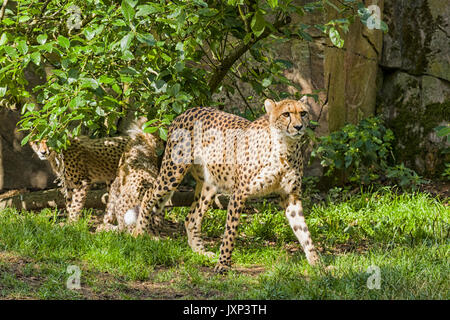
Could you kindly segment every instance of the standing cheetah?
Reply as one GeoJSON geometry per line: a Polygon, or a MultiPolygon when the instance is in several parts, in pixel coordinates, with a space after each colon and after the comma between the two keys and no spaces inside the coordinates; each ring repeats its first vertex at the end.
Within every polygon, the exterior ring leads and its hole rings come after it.
{"type": "Polygon", "coordinates": [[[312,265],[316,264],[319,260],[304,218],[301,200],[301,180],[303,172],[302,148],[308,140],[305,131],[310,119],[309,108],[305,100],[285,100],[277,102],[268,99],[264,102],[267,114],[252,122],[237,116],[209,108],[192,108],[176,118],[171,125],[161,169],[153,191],[149,190],[145,193],[136,227],[133,232],[134,237],[141,234],[148,228],[151,234],[159,233],[155,227],[162,219],[162,209],[189,169],[197,182],[194,202],[185,221],[185,225],[189,244],[194,251],[210,256],[212,252],[206,252],[200,235],[202,219],[214,195],[219,191],[230,195],[225,232],[220,249],[220,257],[214,271],[222,273],[231,267],[231,258],[239,219],[246,200],[251,197],[258,197],[273,193],[279,194],[290,225],[304,250],[308,262],[312,265]]]}
{"type": "Polygon", "coordinates": [[[41,160],[48,160],[59,181],[61,189],[66,201],[66,207],[69,217],[69,221],[75,221],[79,218],[79,214],[83,207],[85,202],[88,189],[92,183],[104,182],[108,185],[114,180],[120,158],[126,146],[131,139],[126,136],[120,136],[95,139],[90,139],[86,137],[80,137],[72,139],[69,146],[59,154],[47,146],[46,140],[29,142],[32,148],[41,160]]]}

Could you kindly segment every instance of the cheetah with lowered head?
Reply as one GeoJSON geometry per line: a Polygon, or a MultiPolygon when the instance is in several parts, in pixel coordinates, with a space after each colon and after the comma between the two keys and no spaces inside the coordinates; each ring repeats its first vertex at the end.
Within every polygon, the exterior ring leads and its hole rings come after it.
{"type": "Polygon", "coordinates": [[[47,146],[46,140],[30,142],[31,147],[41,160],[48,160],[59,181],[59,184],[66,201],[66,207],[69,217],[69,221],[77,221],[84,205],[88,189],[92,183],[106,182],[108,186],[114,180],[120,158],[130,140],[128,136],[111,137],[95,139],[90,139],[85,136],[71,139],[70,144],[67,149],[58,153],[47,146]]]}
{"type": "Polygon", "coordinates": [[[164,147],[162,141],[152,134],[146,133],[141,129],[142,125],[146,120],[144,117],[135,122],[128,132],[130,140],[122,155],[118,166],[117,175],[110,189],[106,211],[102,225],[97,228],[97,231],[105,230],[132,231],[139,210],[139,206],[146,190],[152,188],[159,171],[157,150],[164,147]],[[112,224],[117,220],[117,225],[112,224]]]}
{"type": "Polygon", "coordinates": [[[200,235],[202,219],[214,195],[219,191],[230,195],[225,232],[220,249],[220,256],[214,271],[221,273],[230,268],[238,222],[246,200],[252,197],[258,197],[273,193],[279,194],[288,220],[306,255],[308,261],[312,266],[320,261],[306,224],[301,201],[301,180],[303,173],[302,148],[308,140],[305,130],[310,120],[310,109],[303,97],[301,101],[285,100],[278,102],[267,99],[264,104],[267,114],[252,122],[237,116],[206,107],[189,109],[174,120],[169,129],[167,144],[159,175],[152,191],[148,190],[144,197],[136,226],[133,232],[134,237],[148,229],[151,234],[159,233],[154,227],[161,220],[163,207],[189,170],[197,181],[194,202],[185,221],[188,242],[193,251],[212,256],[212,252],[206,252],[200,235]]]}

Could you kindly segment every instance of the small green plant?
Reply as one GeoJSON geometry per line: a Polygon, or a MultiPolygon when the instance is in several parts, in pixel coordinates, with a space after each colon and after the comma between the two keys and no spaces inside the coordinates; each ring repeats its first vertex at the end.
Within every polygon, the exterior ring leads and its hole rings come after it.
{"type": "MultiPolygon", "coordinates": [[[[395,160],[392,154],[392,142],[395,138],[393,132],[384,126],[383,121],[377,117],[371,117],[361,121],[358,125],[348,124],[340,130],[332,133],[328,136],[320,137],[317,146],[312,152],[312,156],[321,160],[321,164],[325,167],[325,176],[333,177],[333,182],[341,186],[347,183],[367,185],[373,184],[380,180],[381,177],[386,177],[393,183],[406,190],[406,188],[415,190],[421,184],[427,183],[427,180],[422,179],[415,171],[409,168],[405,167],[403,163],[392,166],[390,164],[395,160]]],[[[450,175],[450,171],[446,173],[450,175]]]]}
{"type": "Polygon", "coordinates": [[[410,188],[414,190],[421,184],[429,183],[428,181],[422,178],[413,170],[404,166],[403,162],[402,164],[391,167],[386,167],[386,176],[391,179],[395,181],[401,188],[410,188]]]}
{"type": "Polygon", "coordinates": [[[450,180],[450,163],[447,163],[445,164],[446,168],[444,169],[444,173],[443,171],[442,176],[448,180],[450,180]]]}
{"type": "Polygon", "coordinates": [[[338,181],[342,184],[348,181],[356,183],[368,184],[378,179],[383,172],[387,168],[392,149],[391,143],[394,139],[393,132],[384,126],[381,119],[376,117],[371,117],[361,121],[358,125],[349,124],[340,130],[334,132],[327,136],[320,137],[318,145],[312,153],[312,157],[321,159],[321,163],[326,169],[325,176],[334,176],[341,181],[338,181]]]}
{"type": "MultiPolygon", "coordinates": [[[[438,137],[446,137],[446,139],[447,147],[442,150],[442,154],[445,156],[449,154],[450,154],[450,147],[447,146],[450,144],[450,125],[446,124],[448,125],[443,126],[439,126],[434,129],[438,137]]],[[[445,163],[445,168],[442,174],[442,177],[447,178],[445,179],[450,180],[450,163],[445,163]]]]}
{"type": "Polygon", "coordinates": [[[434,129],[435,130],[438,137],[447,137],[447,143],[450,143],[450,125],[446,125],[444,126],[439,126],[434,129]]]}

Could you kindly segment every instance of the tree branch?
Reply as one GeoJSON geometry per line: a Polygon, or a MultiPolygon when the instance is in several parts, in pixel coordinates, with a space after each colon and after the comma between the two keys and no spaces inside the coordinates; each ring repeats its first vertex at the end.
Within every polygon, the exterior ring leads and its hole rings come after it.
{"type": "Polygon", "coordinates": [[[51,1],[52,0],[47,0],[44,4],[42,8],[41,7],[41,12],[39,16],[39,18],[42,18],[46,10],[48,5],[51,1]]]}
{"type": "MultiPolygon", "coordinates": [[[[257,37],[253,37],[247,44],[243,43],[239,46],[234,49],[227,57],[222,60],[220,65],[216,69],[208,84],[210,89],[210,93],[214,93],[219,86],[222,81],[229,70],[237,60],[255,44],[259,41],[269,36],[273,32],[267,27],[262,34],[257,37]]],[[[290,23],[290,17],[284,18],[286,19],[276,21],[273,25],[274,29],[279,29],[284,26],[290,23]]]]}
{"type": "Polygon", "coordinates": [[[0,20],[1,22],[4,16],[5,11],[7,3],[8,3],[8,0],[4,0],[2,6],[0,10],[0,20]]]}

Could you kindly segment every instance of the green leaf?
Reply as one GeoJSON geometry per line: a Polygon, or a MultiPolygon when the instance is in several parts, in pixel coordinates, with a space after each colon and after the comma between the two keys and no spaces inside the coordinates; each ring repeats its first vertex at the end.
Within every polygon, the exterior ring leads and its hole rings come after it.
{"type": "Polygon", "coordinates": [[[38,36],[37,37],[36,39],[38,43],[42,45],[46,43],[48,37],[47,34],[42,34],[38,36]]]}
{"type": "Polygon", "coordinates": [[[14,20],[11,20],[10,18],[6,18],[1,21],[1,22],[6,25],[9,26],[13,25],[14,24],[15,24],[14,20]]]}
{"type": "Polygon", "coordinates": [[[165,141],[167,140],[167,130],[165,128],[161,127],[159,129],[159,134],[161,139],[165,141]]]}
{"type": "Polygon", "coordinates": [[[244,4],[244,0],[227,0],[227,4],[230,5],[235,6],[239,4],[239,5],[243,5],[244,4]]]}
{"type": "Polygon", "coordinates": [[[293,67],[293,63],[290,61],[281,59],[277,59],[273,61],[276,63],[279,63],[283,65],[286,69],[289,69],[293,67]]]}
{"type": "Polygon", "coordinates": [[[80,82],[81,82],[81,87],[84,88],[90,88],[95,90],[96,89],[99,87],[98,81],[92,78],[82,78],[80,82]]]}
{"type": "Polygon", "coordinates": [[[141,5],[137,7],[137,11],[135,16],[138,17],[148,16],[149,15],[155,13],[163,12],[164,10],[159,4],[149,3],[150,4],[142,5],[141,5]]]}
{"type": "Polygon", "coordinates": [[[337,29],[333,27],[331,27],[329,31],[329,36],[331,41],[336,47],[341,48],[344,46],[344,41],[341,37],[337,29]]]}
{"type": "Polygon", "coordinates": [[[0,46],[1,46],[5,45],[8,41],[7,34],[5,31],[0,38],[0,46]]]}
{"type": "Polygon", "coordinates": [[[111,78],[105,75],[101,75],[103,76],[100,76],[99,81],[100,83],[109,84],[116,82],[114,78],[111,78]]]}
{"type": "Polygon", "coordinates": [[[380,21],[380,28],[384,33],[388,33],[389,29],[389,28],[386,22],[382,21],[380,21]]]}
{"type": "Polygon", "coordinates": [[[178,114],[180,114],[182,111],[182,104],[178,103],[179,102],[174,102],[172,105],[172,109],[178,114]]]}
{"type": "Polygon", "coordinates": [[[122,94],[122,90],[116,82],[115,84],[113,84],[111,88],[118,94],[120,94],[118,95],[122,94]]]}
{"type": "Polygon", "coordinates": [[[340,13],[341,11],[339,8],[328,0],[326,0],[324,1],[338,12],[340,13]]]}
{"type": "Polygon", "coordinates": [[[4,97],[5,96],[7,91],[7,87],[0,87],[0,97],[4,97]]]}
{"type": "Polygon", "coordinates": [[[126,61],[130,61],[134,59],[135,58],[133,54],[130,50],[125,50],[122,55],[121,58],[122,59],[126,61]]]}
{"type": "Polygon", "coordinates": [[[25,146],[29,140],[31,136],[31,133],[29,134],[23,138],[21,142],[21,146],[25,146]]]}
{"type": "Polygon", "coordinates": [[[272,9],[275,9],[278,5],[278,0],[267,0],[268,3],[272,9]]]}
{"type": "Polygon", "coordinates": [[[101,108],[98,106],[97,106],[95,110],[95,112],[97,115],[102,116],[102,117],[106,115],[105,111],[101,108]]]}
{"type": "Polygon", "coordinates": [[[24,55],[28,53],[28,46],[25,40],[20,40],[22,41],[19,41],[17,48],[22,55],[24,55]]]}
{"type": "Polygon", "coordinates": [[[263,83],[261,83],[263,87],[269,87],[271,85],[272,81],[270,78],[266,78],[261,82],[263,83]]]}
{"type": "Polygon", "coordinates": [[[309,33],[308,33],[302,29],[301,28],[298,32],[298,35],[304,39],[305,40],[312,43],[313,39],[309,33]]]}
{"type": "Polygon", "coordinates": [[[57,40],[59,45],[64,48],[67,49],[70,47],[70,40],[67,38],[61,35],[59,36],[58,36],[57,40]]]}
{"type": "Polygon", "coordinates": [[[122,51],[123,52],[128,49],[131,45],[132,41],[134,37],[134,36],[132,32],[130,32],[122,38],[120,42],[120,46],[122,51]]]}
{"type": "Polygon", "coordinates": [[[163,52],[160,53],[161,57],[162,58],[167,61],[170,62],[172,61],[172,58],[168,55],[163,52]]]}
{"type": "Polygon", "coordinates": [[[38,46],[38,49],[42,51],[43,49],[43,51],[47,51],[48,53],[52,53],[53,51],[53,45],[50,41],[50,43],[46,43],[42,45],[38,46]]]}
{"type": "Polygon", "coordinates": [[[31,18],[28,16],[21,16],[18,21],[20,22],[18,23],[24,23],[30,20],[31,18]]]}
{"type": "Polygon", "coordinates": [[[33,62],[35,64],[39,66],[41,61],[41,56],[40,52],[36,51],[31,54],[31,59],[33,62]]]}
{"type": "Polygon", "coordinates": [[[150,134],[155,132],[158,131],[159,128],[157,127],[145,127],[144,132],[146,133],[150,133],[150,134]]]}
{"type": "Polygon", "coordinates": [[[134,18],[135,12],[135,11],[130,3],[130,1],[124,0],[123,0],[121,6],[121,10],[125,20],[130,21],[134,18]]]}
{"type": "Polygon", "coordinates": [[[252,21],[251,22],[251,28],[254,34],[258,37],[264,32],[265,28],[266,22],[262,13],[260,12],[262,11],[257,11],[253,17],[252,21]]]}
{"type": "Polygon", "coordinates": [[[438,137],[443,137],[447,135],[450,135],[450,126],[446,127],[443,126],[441,127],[437,130],[436,129],[437,133],[436,131],[438,137]]]}
{"type": "Polygon", "coordinates": [[[168,93],[172,95],[172,96],[176,96],[179,92],[181,88],[181,85],[178,83],[174,84],[171,88],[170,86],[170,90],[168,90],[168,93]]]}
{"type": "Polygon", "coordinates": [[[19,54],[18,56],[17,50],[13,47],[9,46],[5,46],[4,49],[7,55],[14,59],[14,58],[18,58],[19,54]]]}
{"type": "Polygon", "coordinates": [[[156,43],[156,41],[153,35],[149,33],[147,34],[138,34],[136,38],[137,38],[137,40],[150,46],[154,46],[156,43]]]}
{"type": "Polygon", "coordinates": [[[91,28],[87,28],[83,30],[83,32],[87,40],[91,40],[95,37],[96,33],[95,30],[89,29],[91,28]]]}
{"type": "Polygon", "coordinates": [[[215,16],[218,12],[218,10],[217,9],[207,8],[203,8],[199,10],[198,11],[197,13],[202,16],[210,17],[215,16]]]}

